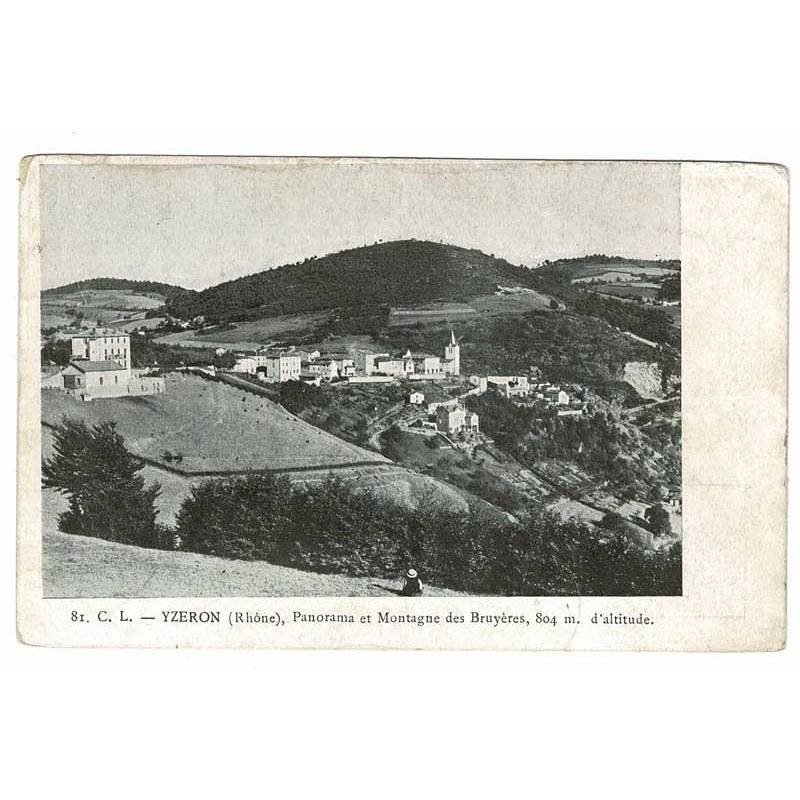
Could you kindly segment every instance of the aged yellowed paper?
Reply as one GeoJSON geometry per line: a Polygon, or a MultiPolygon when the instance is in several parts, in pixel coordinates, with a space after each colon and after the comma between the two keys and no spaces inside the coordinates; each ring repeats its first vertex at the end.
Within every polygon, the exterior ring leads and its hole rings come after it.
{"type": "Polygon", "coordinates": [[[785,618],[788,174],[776,165],[731,163],[37,156],[21,165],[18,503],[18,631],[25,643],[58,646],[270,647],[665,650],[770,650],[784,646],[785,618]]]}

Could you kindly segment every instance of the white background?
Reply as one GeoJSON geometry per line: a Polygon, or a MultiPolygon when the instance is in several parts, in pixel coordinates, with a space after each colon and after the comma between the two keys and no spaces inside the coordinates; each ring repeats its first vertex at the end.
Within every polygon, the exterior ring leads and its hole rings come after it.
{"type": "MultiPolygon", "coordinates": [[[[269,796],[444,797],[531,795],[545,797],[783,796],[797,785],[797,592],[790,590],[788,651],[761,655],[507,654],[56,651],[24,647],[14,641],[14,507],[17,167],[21,155],[38,152],[700,159],[777,161],[800,170],[797,94],[797,24],[784,3],[714,9],[699,2],[558,4],[558,11],[505,3],[301,4],[194,3],[180,10],[163,1],[123,6],[106,3],[18,3],[0,13],[0,51],[4,125],[0,169],[3,336],[2,428],[4,529],[0,724],[4,733],[2,784],[11,797],[269,796]]],[[[790,541],[797,521],[797,499],[790,500],[790,541]]],[[[797,548],[790,544],[790,576],[796,572],[797,548]]],[[[797,369],[791,370],[791,399],[796,396],[797,369]]],[[[797,447],[791,447],[790,472],[797,467],[797,447]]]]}

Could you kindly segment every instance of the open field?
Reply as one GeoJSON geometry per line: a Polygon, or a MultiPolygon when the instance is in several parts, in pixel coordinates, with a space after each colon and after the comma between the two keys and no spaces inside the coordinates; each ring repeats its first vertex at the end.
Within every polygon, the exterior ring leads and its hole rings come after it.
{"type": "Polygon", "coordinates": [[[46,328],[62,327],[74,325],[76,321],[75,314],[80,313],[84,316],[82,324],[90,326],[97,324],[108,325],[127,320],[144,317],[144,312],[163,305],[164,300],[163,296],[152,294],[135,294],[129,290],[85,290],[68,294],[46,295],[41,301],[41,327],[46,328]]]}
{"type": "Polygon", "coordinates": [[[624,284],[602,286],[602,292],[598,288],[596,291],[601,294],[617,298],[628,299],[635,299],[643,297],[655,298],[659,293],[659,286],[654,286],[647,282],[636,282],[624,284]]]}
{"type": "Polygon", "coordinates": [[[158,343],[212,348],[221,347],[231,348],[233,346],[245,349],[250,349],[262,346],[280,338],[308,333],[328,316],[328,312],[285,315],[238,323],[231,329],[212,330],[206,335],[199,335],[197,331],[191,330],[174,333],[155,339],[158,343]]]}
{"type": "Polygon", "coordinates": [[[550,298],[536,291],[519,287],[506,287],[498,293],[477,296],[464,303],[442,302],[392,308],[389,315],[389,325],[393,327],[412,325],[418,323],[451,322],[455,324],[466,319],[483,314],[517,314],[535,310],[549,309],[550,298]]]}
{"type": "Polygon", "coordinates": [[[456,303],[442,302],[440,303],[430,303],[405,307],[395,307],[390,310],[389,321],[390,326],[410,325],[419,322],[429,322],[447,320],[458,320],[476,313],[475,309],[470,305],[465,303],[456,303]]]}
{"type": "Polygon", "coordinates": [[[165,300],[163,296],[155,294],[136,294],[131,290],[118,289],[102,290],[91,289],[65,294],[47,295],[42,305],[66,308],[97,308],[126,310],[130,309],[145,310],[156,308],[164,304],[165,300]]]}
{"type": "Polygon", "coordinates": [[[658,276],[675,276],[680,273],[676,270],[661,267],[643,266],[625,266],[619,267],[615,266],[611,268],[605,267],[602,271],[597,268],[591,269],[590,274],[583,274],[579,277],[573,277],[571,281],[573,284],[578,283],[603,282],[632,281],[639,275],[658,276]]]}
{"type": "Polygon", "coordinates": [[[481,314],[487,313],[492,314],[517,314],[535,310],[548,310],[551,298],[543,294],[530,289],[519,289],[515,291],[505,290],[500,294],[484,295],[473,298],[470,303],[475,310],[481,314]]]}
{"type": "Polygon", "coordinates": [[[149,329],[155,329],[165,321],[166,317],[154,317],[146,318],[142,316],[138,316],[128,320],[118,319],[110,322],[110,326],[118,330],[129,332],[142,328],[149,329]]]}
{"type": "MultiPolygon", "coordinates": [[[[401,580],[313,573],[262,562],[246,562],[190,553],[152,550],[60,533],[46,526],[43,532],[43,596],[51,598],[106,597],[230,597],[371,596],[392,596],[402,587],[401,580]]],[[[426,586],[426,596],[466,596],[458,592],[426,586]]]]}

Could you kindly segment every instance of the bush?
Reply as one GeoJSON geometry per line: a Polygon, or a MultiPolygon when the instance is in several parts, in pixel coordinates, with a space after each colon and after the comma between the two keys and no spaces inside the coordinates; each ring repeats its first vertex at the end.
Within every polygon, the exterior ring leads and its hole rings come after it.
{"type": "Polygon", "coordinates": [[[158,483],[146,488],[143,477],[139,474],[145,464],[127,450],[122,436],[116,432],[115,422],[103,422],[89,428],[83,422],[65,417],[54,433],[54,455],[42,465],[42,487],[56,489],[69,498],[69,510],[59,515],[59,529],[64,532],[148,547],[161,547],[167,534],[164,528],[156,523],[155,500],[161,491],[158,483]]]}
{"type": "Polygon", "coordinates": [[[369,576],[393,577],[413,565],[430,584],[478,594],[497,595],[655,595],[676,593],[675,586],[680,587],[680,559],[661,553],[648,554],[622,536],[604,545],[585,525],[575,522],[564,523],[550,513],[530,510],[517,524],[473,513],[459,513],[422,497],[417,509],[394,506],[376,497],[371,491],[356,491],[338,479],[330,478],[318,486],[301,488],[274,474],[257,474],[234,479],[210,481],[194,488],[179,510],[176,531],[185,550],[231,558],[257,560],[317,571],[369,576]]]}

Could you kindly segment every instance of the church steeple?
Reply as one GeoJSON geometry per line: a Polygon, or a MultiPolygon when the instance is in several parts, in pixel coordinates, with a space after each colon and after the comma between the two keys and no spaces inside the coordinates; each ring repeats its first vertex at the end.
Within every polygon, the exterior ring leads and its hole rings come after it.
{"type": "Polygon", "coordinates": [[[451,330],[451,336],[449,344],[446,345],[445,350],[445,359],[450,362],[450,374],[455,375],[460,375],[460,347],[452,329],[451,330]]]}

